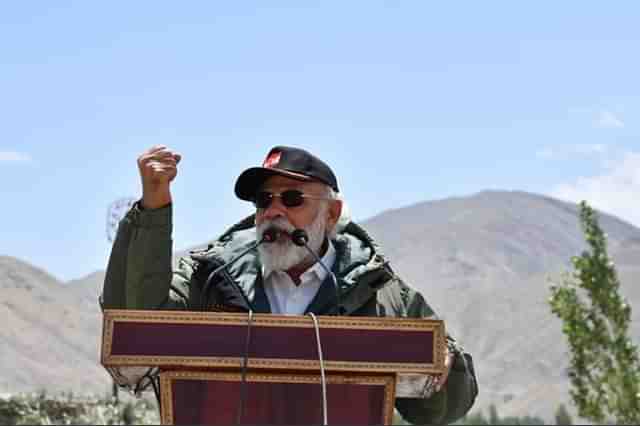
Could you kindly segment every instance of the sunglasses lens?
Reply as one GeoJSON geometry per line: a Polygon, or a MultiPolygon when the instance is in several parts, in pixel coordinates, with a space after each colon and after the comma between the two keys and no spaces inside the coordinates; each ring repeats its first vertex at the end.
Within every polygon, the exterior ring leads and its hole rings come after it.
{"type": "Polygon", "coordinates": [[[257,208],[264,209],[268,208],[272,202],[274,197],[279,196],[283,205],[289,208],[297,207],[303,204],[304,200],[304,196],[302,192],[295,190],[289,190],[285,191],[279,195],[274,195],[273,193],[266,191],[261,191],[256,194],[254,201],[254,203],[257,208]]]}
{"type": "Polygon", "coordinates": [[[268,207],[271,203],[273,198],[273,194],[269,192],[263,191],[257,193],[254,202],[257,208],[259,208],[263,209],[268,207]]]}
{"type": "Polygon", "coordinates": [[[297,207],[303,204],[304,200],[303,193],[299,191],[293,190],[284,191],[281,195],[282,203],[287,207],[297,207]]]}

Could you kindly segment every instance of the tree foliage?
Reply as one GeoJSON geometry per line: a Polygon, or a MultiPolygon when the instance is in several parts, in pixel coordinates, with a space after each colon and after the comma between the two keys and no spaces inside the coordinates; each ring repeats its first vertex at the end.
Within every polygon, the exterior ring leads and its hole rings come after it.
{"type": "Polygon", "coordinates": [[[488,418],[480,411],[475,412],[466,416],[454,424],[459,425],[545,425],[543,418],[532,416],[524,416],[520,417],[516,416],[500,417],[495,404],[490,404],[488,418]]]}
{"type": "Polygon", "coordinates": [[[573,421],[567,409],[564,404],[560,404],[555,414],[555,424],[558,425],[573,425],[573,421]]]}
{"type": "Polygon", "coordinates": [[[493,403],[489,408],[489,424],[495,425],[494,424],[499,424],[499,417],[496,406],[493,403]]]}
{"type": "Polygon", "coordinates": [[[620,285],[614,265],[608,256],[606,236],[599,225],[596,213],[583,201],[580,205],[580,219],[588,247],[581,255],[572,258],[573,272],[564,274],[562,283],[552,285],[549,302],[552,312],[560,318],[563,324],[562,330],[568,340],[570,355],[569,375],[571,383],[570,394],[580,417],[599,423],[614,421],[619,424],[640,424],[640,365],[637,348],[628,337],[631,318],[631,308],[619,293],[620,285]]]}

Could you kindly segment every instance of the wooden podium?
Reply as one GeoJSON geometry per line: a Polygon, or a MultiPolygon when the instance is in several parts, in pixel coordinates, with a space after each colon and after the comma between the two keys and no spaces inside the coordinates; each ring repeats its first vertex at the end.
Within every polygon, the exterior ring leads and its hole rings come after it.
{"type": "MultiPolygon", "coordinates": [[[[128,366],[160,367],[161,419],[164,424],[235,424],[242,399],[242,424],[322,424],[323,418],[321,376],[315,325],[311,316],[292,316],[265,314],[254,314],[251,320],[245,313],[174,311],[104,310],[101,363],[108,370],[128,366]],[[246,377],[243,381],[241,372],[249,333],[246,377]]],[[[419,397],[428,375],[443,372],[446,340],[444,322],[436,320],[377,317],[351,317],[317,316],[325,372],[328,419],[330,424],[392,424],[395,397],[419,397]]]]}

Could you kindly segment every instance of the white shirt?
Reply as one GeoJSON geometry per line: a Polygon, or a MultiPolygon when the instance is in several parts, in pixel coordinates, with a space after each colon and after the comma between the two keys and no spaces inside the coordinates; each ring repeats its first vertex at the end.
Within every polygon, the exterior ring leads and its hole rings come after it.
{"type": "MultiPolygon", "coordinates": [[[[285,271],[273,271],[267,270],[263,265],[263,285],[271,307],[271,312],[275,314],[284,314],[299,315],[303,314],[317,293],[328,273],[317,261],[300,276],[300,283],[297,287],[290,276],[285,271]]],[[[321,259],[328,269],[332,269],[336,256],[335,250],[330,240],[325,254],[321,259]]]]}

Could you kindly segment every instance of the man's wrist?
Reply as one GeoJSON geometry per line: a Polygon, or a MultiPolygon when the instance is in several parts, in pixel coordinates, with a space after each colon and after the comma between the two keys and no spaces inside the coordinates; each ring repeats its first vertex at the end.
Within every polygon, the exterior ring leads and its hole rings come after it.
{"type": "Polygon", "coordinates": [[[143,194],[140,205],[145,209],[156,209],[164,207],[172,203],[172,197],[169,188],[158,190],[153,191],[143,188],[143,194]]]}
{"type": "Polygon", "coordinates": [[[128,216],[134,226],[147,227],[159,227],[172,226],[172,204],[170,203],[164,206],[152,209],[147,208],[142,205],[142,200],[138,200],[133,206],[127,216],[128,216]]]}
{"type": "Polygon", "coordinates": [[[149,207],[145,205],[142,199],[141,199],[137,202],[137,206],[140,211],[151,211],[164,209],[169,207],[173,204],[170,200],[169,202],[159,206],[155,207],[149,207]]]}

